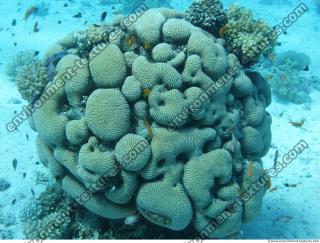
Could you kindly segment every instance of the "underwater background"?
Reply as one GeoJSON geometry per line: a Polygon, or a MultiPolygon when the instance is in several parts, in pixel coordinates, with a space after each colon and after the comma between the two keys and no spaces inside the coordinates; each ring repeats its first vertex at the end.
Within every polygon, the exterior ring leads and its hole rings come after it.
{"type": "MultiPolygon", "coordinates": [[[[8,123],[29,103],[35,100],[34,94],[39,95],[47,83],[47,79],[52,81],[56,73],[50,69],[51,65],[58,69],[57,62],[66,55],[63,49],[52,53],[60,54],[48,56],[47,50],[70,33],[76,33],[77,45],[76,54],[86,56],[95,44],[85,41],[92,41],[103,42],[104,37],[99,28],[105,23],[115,22],[123,15],[131,15],[142,3],[149,8],[167,7],[183,12],[188,10],[186,20],[222,39],[226,50],[238,57],[246,73],[259,72],[267,83],[271,86],[272,104],[263,106],[272,116],[271,128],[272,140],[262,159],[264,169],[271,168],[276,165],[278,160],[292,159],[268,184],[260,211],[253,220],[245,224],[240,224],[240,230],[212,238],[261,239],[320,239],[320,212],[319,208],[320,194],[319,180],[320,132],[320,64],[319,39],[320,4],[319,0],[268,0],[244,1],[222,0],[223,8],[221,10],[219,1],[203,0],[197,5],[188,0],[121,1],[107,0],[58,0],[48,1],[14,0],[8,1],[0,0],[0,90],[1,94],[0,107],[0,239],[24,239],[39,238],[39,232],[62,211],[73,202],[57,184],[54,177],[46,166],[46,158],[39,158],[36,145],[40,146],[35,132],[27,120],[23,122],[12,131],[8,131],[8,123]],[[253,46],[274,26],[283,23],[285,18],[290,19],[290,26],[283,30],[277,39],[261,52],[246,53],[243,43],[253,46]],[[301,4],[307,6],[306,10],[293,15],[301,4]],[[37,86],[25,81],[37,80],[37,86]],[[225,22],[226,15],[230,23],[225,22]]],[[[197,237],[197,233],[191,225],[171,227],[162,227],[145,219],[144,215],[134,213],[121,219],[106,220],[80,206],[58,227],[56,233],[45,238],[76,239],[191,239],[197,237]]],[[[156,127],[149,125],[147,120],[144,132],[150,135],[153,129],[156,137],[156,127]]],[[[252,174],[252,160],[248,156],[244,166],[252,174]]],[[[125,37],[129,52],[132,45],[137,45],[136,40],[125,37]]],[[[253,150],[269,138],[253,140],[253,150]]],[[[144,50],[152,49],[152,43],[144,43],[144,50]]],[[[195,132],[191,139],[197,143],[197,137],[200,132],[195,132]]],[[[148,96],[150,90],[145,89],[143,95],[148,96]]],[[[110,60],[111,66],[118,60],[110,60]]],[[[91,116],[98,116],[94,110],[91,116]]],[[[106,102],[97,97],[98,102],[106,102]]],[[[79,125],[75,130],[84,128],[79,125]]],[[[155,189],[151,194],[158,194],[155,189]]],[[[173,208],[178,204],[171,203],[173,208]]],[[[111,93],[109,97],[117,97],[111,93]]],[[[94,100],[89,98],[88,104],[94,100]]],[[[166,199],[170,201],[170,193],[166,199]]],[[[55,133],[47,135],[54,137],[55,133]]]]}

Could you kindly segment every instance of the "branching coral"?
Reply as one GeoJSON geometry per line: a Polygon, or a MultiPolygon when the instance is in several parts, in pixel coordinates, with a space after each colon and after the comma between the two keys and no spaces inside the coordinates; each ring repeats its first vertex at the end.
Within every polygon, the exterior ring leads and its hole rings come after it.
{"type": "Polygon", "coordinates": [[[271,38],[272,28],[267,25],[267,23],[260,19],[256,20],[253,16],[253,13],[243,7],[239,7],[236,5],[231,5],[227,11],[224,11],[222,3],[218,0],[195,0],[190,6],[185,19],[197,26],[210,32],[216,37],[220,37],[225,40],[220,40],[225,45],[229,52],[234,53],[240,60],[243,65],[251,65],[259,58],[260,54],[272,51],[275,41],[271,38]]]}
{"type": "Polygon", "coordinates": [[[28,50],[26,51],[22,51],[18,53],[12,58],[11,62],[7,63],[6,68],[6,73],[13,81],[17,81],[15,79],[18,74],[25,65],[36,63],[38,59],[35,55],[35,50],[28,50]]]}
{"type": "Polygon", "coordinates": [[[260,56],[260,54],[271,51],[274,46],[275,42],[270,37],[272,32],[272,28],[264,21],[260,19],[254,19],[252,11],[248,10],[243,7],[240,7],[236,5],[231,5],[227,11],[228,22],[223,33],[223,37],[226,41],[226,46],[229,51],[237,55],[241,62],[241,63],[246,65],[254,63],[260,56]]]}
{"type": "Polygon", "coordinates": [[[107,42],[109,33],[108,32],[108,25],[104,25],[100,26],[96,25],[90,25],[86,30],[77,32],[73,34],[73,37],[74,41],[77,45],[76,50],[78,55],[83,56],[81,55],[87,54],[91,51],[93,47],[101,43],[107,42]]]}
{"type": "Polygon", "coordinates": [[[48,71],[44,64],[42,63],[43,62],[38,60],[33,63],[25,65],[23,67],[19,72],[16,78],[17,80],[17,86],[22,98],[30,102],[32,101],[40,95],[49,81],[48,71]]]}
{"type": "MultiPolygon", "coordinates": [[[[37,109],[32,118],[34,129],[38,132],[37,147],[40,159],[49,169],[61,184],[64,191],[91,212],[104,218],[117,220],[136,215],[137,211],[147,220],[155,224],[174,231],[183,230],[192,225],[199,231],[227,208],[234,198],[239,195],[238,189],[246,189],[249,184],[259,179],[263,171],[260,158],[267,154],[271,141],[271,118],[265,108],[271,104],[270,87],[258,72],[246,73],[239,68],[239,62],[235,55],[229,54],[215,37],[183,19],[184,14],[167,9],[149,9],[131,25],[124,28],[118,42],[107,43],[92,48],[88,57],[84,58],[83,66],[73,77],[81,77],[81,83],[91,83],[90,89],[80,85],[75,92],[88,97],[80,102],[73,102],[68,92],[68,83],[47,100],[41,108],[37,109]],[[247,158],[254,161],[253,176],[248,175],[247,158]],[[89,76],[77,74],[89,68],[89,76]]],[[[241,205],[236,214],[219,230],[207,235],[211,238],[225,237],[239,230],[242,223],[253,219],[259,212],[264,191],[263,187],[261,192],[241,205]]],[[[61,77],[59,71],[68,68],[68,60],[80,59],[74,53],[63,57],[57,65],[58,72],[53,82],[61,77]]]]}
{"type": "Polygon", "coordinates": [[[37,198],[35,198],[27,205],[23,209],[20,214],[21,221],[23,222],[25,236],[29,239],[63,239],[67,237],[68,232],[68,228],[70,227],[72,215],[73,212],[68,208],[70,204],[66,198],[64,192],[60,189],[62,187],[48,186],[46,190],[37,198]]]}
{"type": "Polygon", "coordinates": [[[283,101],[287,101],[292,102],[298,104],[309,104],[311,101],[310,94],[314,88],[319,88],[319,84],[316,83],[316,79],[303,74],[306,68],[308,68],[310,64],[310,58],[306,54],[293,51],[288,51],[279,54],[276,58],[275,63],[268,68],[264,67],[261,70],[262,74],[264,75],[271,85],[273,91],[278,98],[283,101]]]}
{"type": "Polygon", "coordinates": [[[49,81],[49,72],[47,68],[43,62],[35,55],[35,51],[31,50],[27,50],[29,51],[24,51],[19,53],[13,58],[12,62],[8,63],[6,67],[6,72],[8,76],[12,78],[17,84],[18,89],[23,99],[27,100],[27,101],[31,102],[41,94],[49,81]]]}

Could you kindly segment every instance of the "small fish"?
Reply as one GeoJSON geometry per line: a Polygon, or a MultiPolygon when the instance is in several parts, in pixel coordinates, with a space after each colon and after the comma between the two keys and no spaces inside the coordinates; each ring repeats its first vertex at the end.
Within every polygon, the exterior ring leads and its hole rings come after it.
{"type": "Polygon", "coordinates": [[[24,179],[26,177],[26,173],[24,171],[23,176],[24,179]]]}
{"type": "Polygon", "coordinates": [[[38,56],[40,52],[37,50],[34,52],[35,57],[36,56],[38,56]]]}
{"type": "Polygon", "coordinates": [[[274,166],[276,166],[278,158],[278,150],[276,150],[274,160],[274,166]]]}
{"type": "Polygon", "coordinates": [[[33,30],[35,33],[39,32],[38,24],[39,25],[38,21],[37,20],[34,24],[33,30]]]}
{"type": "Polygon", "coordinates": [[[248,174],[251,178],[253,175],[253,162],[251,159],[249,162],[249,169],[248,174]]]}
{"type": "Polygon", "coordinates": [[[14,159],[12,162],[12,163],[14,170],[16,170],[18,162],[17,159],[14,159]]]}
{"type": "Polygon", "coordinates": [[[226,25],[224,26],[219,29],[219,34],[221,38],[222,36],[222,39],[227,31],[228,31],[229,27],[226,25]]]}
{"type": "Polygon", "coordinates": [[[309,65],[305,65],[303,69],[303,71],[309,71],[309,65]]]}
{"type": "Polygon", "coordinates": [[[274,76],[272,75],[268,75],[267,78],[267,80],[272,80],[274,76]]]}
{"type": "Polygon", "coordinates": [[[29,7],[26,11],[24,16],[24,20],[27,20],[30,16],[34,14],[38,11],[38,7],[34,6],[29,7]]]}
{"type": "Polygon", "coordinates": [[[143,90],[143,96],[144,98],[148,98],[149,94],[150,96],[151,90],[147,88],[146,88],[143,90]]]}
{"type": "Polygon", "coordinates": [[[297,184],[293,184],[285,183],[284,186],[287,187],[296,188],[297,186],[297,184]]]}
{"type": "Polygon", "coordinates": [[[17,200],[15,199],[12,200],[12,205],[16,205],[15,204],[17,200]]]}
{"type": "Polygon", "coordinates": [[[300,122],[292,121],[292,120],[288,122],[291,124],[291,125],[297,128],[301,128],[304,124],[305,120],[303,118],[300,122]]]}
{"type": "Polygon", "coordinates": [[[276,217],[276,221],[286,223],[290,222],[293,218],[294,217],[288,216],[281,216],[277,218],[276,217]]]}
{"type": "Polygon", "coordinates": [[[268,191],[270,188],[271,188],[272,184],[271,178],[269,178],[269,179],[266,183],[266,187],[268,191]]]}
{"type": "Polygon", "coordinates": [[[16,26],[17,22],[17,21],[18,20],[14,19],[11,24],[12,26],[16,26]]]}
{"type": "Polygon", "coordinates": [[[106,18],[107,16],[107,12],[103,12],[101,15],[101,20],[99,21],[103,22],[106,18]]]}
{"type": "Polygon", "coordinates": [[[87,25],[88,23],[87,19],[84,23],[84,25],[87,25]]]}
{"type": "Polygon", "coordinates": [[[38,165],[41,163],[38,161],[36,161],[35,164],[38,165]]]}
{"type": "Polygon", "coordinates": [[[277,191],[278,188],[277,187],[273,187],[273,188],[269,190],[269,192],[273,192],[277,191]]]}
{"type": "Polygon", "coordinates": [[[153,136],[153,131],[151,126],[147,120],[148,119],[144,118],[145,124],[146,125],[149,137],[152,138],[153,136]]]}
{"type": "Polygon", "coordinates": [[[68,7],[69,6],[66,2],[63,6],[64,7],[68,7]]]}
{"type": "Polygon", "coordinates": [[[82,13],[80,12],[79,12],[72,17],[74,18],[81,18],[82,17],[82,13]]]}
{"type": "Polygon", "coordinates": [[[125,44],[130,48],[136,41],[136,40],[135,36],[127,36],[125,39],[125,44]]]}
{"type": "Polygon", "coordinates": [[[33,189],[31,189],[31,192],[34,197],[35,195],[35,193],[33,189]]]}
{"type": "Polygon", "coordinates": [[[14,46],[17,46],[17,44],[18,43],[14,42],[14,46]]]}
{"type": "Polygon", "coordinates": [[[63,22],[60,20],[58,20],[58,24],[61,24],[63,22]]]}
{"type": "Polygon", "coordinates": [[[279,117],[283,117],[284,113],[285,112],[281,112],[279,115],[279,117]]]}
{"type": "Polygon", "coordinates": [[[148,50],[149,49],[151,49],[151,44],[149,42],[145,42],[147,43],[144,43],[144,48],[148,50]]]}
{"type": "Polygon", "coordinates": [[[101,27],[101,25],[95,24],[92,25],[97,28],[101,27]]]}

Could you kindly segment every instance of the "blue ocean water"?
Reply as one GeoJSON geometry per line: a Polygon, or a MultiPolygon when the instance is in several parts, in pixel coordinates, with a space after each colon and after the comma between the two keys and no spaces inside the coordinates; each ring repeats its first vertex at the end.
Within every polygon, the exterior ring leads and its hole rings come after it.
{"type": "MultiPolygon", "coordinates": [[[[122,52],[135,55],[144,55],[152,63],[163,62],[163,56],[156,57],[152,37],[150,42],[138,40],[139,29],[147,28],[145,40],[156,31],[152,21],[159,18],[155,13],[145,25],[134,27],[140,16],[132,16],[139,7],[156,8],[166,7],[185,13],[193,1],[173,0],[129,1],[100,0],[8,1],[0,0],[0,113],[0,142],[0,239],[23,239],[38,238],[35,231],[45,230],[48,224],[60,214],[63,209],[72,203],[70,190],[59,188],[64,179],[51,172],[59,169],[50,167],[50,161],[59,158],[67,163],[69,158],[74,158],[75,163],[60,173],[71,174],[72,168],[80,170],[79,152],[91,136],[93,146],[102,153],[112,154],[117,141],[126,133],[137,133],[152,145],[148,159],[163,150],[161,160],[171,156],[175,166],[168,166],[166,174],[180,173],[179,180],[174,183],[181,186],[181,194],[169,191],[162,196],[160,186],[140,197],[142,186],[149,183],[166,181],[167,176],[152,176],[130,169],[124,170],[121,183],[115,180],[108,190],[112,193],[120,187],[126,193],[132,194],[128,202],[117,204],[126,205],[130,203],[134,205],[125,216],[110,220],[101,217],[89,206],[77,206],[71,217],[57,227],[60,232],[44,238],[85,239],[118,238],[191,239],[199,237],[199,228],[193,226],[197,216],[203,214],[209,208],[203,208],[199,211],[196,201],[183,180],[189,172],[200,170],[197,185],[213,184],[202,194],[204,198],[208,195],[213,204],[218,189],[214,187],[216,174],[220,167],[205,174],[210,165],[195,165],[194,169],[187,166],[193,157],[201,156],[193,146],[197,146],[200,131],[192,132],[194,127],[201,129],[209,128],[218,133],[217,123],[198,123],[209,111],[193,114],[192,121],[187,121],[177,131],[193,135],[167,139],[159,139],[160,129],[168,125],[152,111],[138,122],[133,121],[134,102],[141,101],[138,105],[155,102],[156,92],[168,92],[166,98],[173,108],[168,114],[162,109],[160,114],[172,121],[177,117],[170,115],[188,98],[170,98],[173,92],[183,92],[195,84],[176,85],[177,79],[165,83],[172,75],[172,69],[159,68],[157,85],[164,83],[169,86],[156,91],[148,83],[138,87],[140,93],[138,99],[126,94],[124,102],[117,100],[117,95],[109,93],[108,99],[96,98],[85,93],[97,89],[117,89],[124,94],[124,87],[98,85],[96,79],[108,80],[123,67],[117,66],[117,58],[107,59],[111,70],[101,75],[92,66],[86,74],[91,83],[94,78],[94,87],[84,84],[86,91],[73,101],[66,93],[70,104],[66,105],[62,102],[57,105],[57,114],[78,121],[88,119],[74,128],[76,133],[87,133],[83,141],[75,142],[83,137],[67,138],[65,143],[53,139],[61,135],[65,137],[66,123],[61,131],[55,131],[45,135],[44,128],[56,126],[60,121],[51,113],[45,113],[38,120],[28,113],[27,104],[34,104],[35,100],[26,100],[21,95],[21,90],[30,88],[33,80],[43,80],[33,76],[36,67],[33,63],[39,61],[46,68],[43,75],[52,82],[58,73],[60,61],[68,55],[77,55],[85,59],[90,59],[88,51],[95,47],[96,38],[101,38],[96,42],[118,45],[129,45],[122,52]],[[96,124],[89,125],[89,110],[84,109],[89,102],[96,101],[111,114],[111,126],[126,130],[113,138],[113,131],[101,137],[96,124]],[[141,204],[156,209],[180,212],[180,201],[173,196],[185,194],[193,215],[164,216],[158,224],[160,214],[146,213],[141,204]],[[110,24],[101,30],[117,31],[111,25],[116,26],[125,15],[131,22],[125,32],[135,28],[132,33],[113,43],[99,31],[102,25],[110,24]],[[131,115],[123,115],[117,120],[118,112],[110,111],[107,106],[121,108],[125,102],[130,103],[131,115]],[[174,143],[191,144],[186,150],[187,158],[173,154],[181,148],[174,143]],[[124,178],[129,178],[127,184],[139,184],[131,193],[121,187],[124,178]],[[69,39],[64,39],[65,46],[58,42],[71,34],[76,37],[74,47],[69,39]],[[93,36],[86,35],[84,31],[92,26],[97,29],[93,36]],[[159,203],[152,202],[150,194],[160,194],[159,203]],[[68,151],[70,157],[59,155],[59,149],[68,151]],[[18,88],[21,79],[30,81],[25,86],[18,88]],[[63,49],[47,51],[56,43],[63,49]],[[125,118],[131,124],[131,128],[123,128],[125,118]],[[47,152],[38,153],[40,146],[47,152]],[[177,227],[173,226],[174,219],[178,220],[177,227]],[[168,206],[161,208],[168,200],[168,206]],[[39,143],[38,134],[43,144],[39,143]]],[[[320,54],[318,46],[320,11],[320,2],[316,0],[267,0],[245,1],[221,0],[224,11],[235,5],[252,11],[252,18],[264,20],[269,26],[281,29],[271,52],[264,53],[250,65],[241,66],[244,73],[258,72],[271,87],[272,103],[267,107],[262,108],[264,116],[268,113],[272,118],[271,129],[272,139],[269,145],[267,141],[270,137],[266,131],[253,138],[252,152],[263,143],[267,143],[266,153],[248,153],[244,148],[244,133],[241,126],[239,138],[233,133],[233,143],[241,145],[241,167],[237,173],[256,176],[252,163],[258,166],[261,158],[264,169],[273,175],[263,198],[261,207],[256,205],[257,214],[250,222],[238,224],[234,218],[229,221],[238,230],[230,230],[221,237],[212,238],[261,239],[320,239],[319,183],[320,111],[320,54]]],[[[205,56],[205,52],[188,50],[187,44],[173,44],[176,39],[168,34],[169,41],[159,34],[157,43],[165,41],[175,48],[172,55],[183,52],[188,56],[194,55],[205,56]]],[[[146,66],[146,73],[140,76],[130,69],[119,74],[122,84],[127,76],[138,76],[151,82],[155,67],[143,61],[136,65],[146,66]]],[[[233,53],[228,46],[228,24],[224,23],[212,34],[224,43],[225,55],[233,53]]],[[[228,110],[236,110],[245,117],[242,122],[248,122],[250,109],[241,107],[245,97],[232,95],[233,104],[228,110]]],[[[259,88],[252,88],[255,106],[268,101],[259,101],[261,94],[259,88]]],[[[243,179],[232,174],[228,183],[240,184],[242,194],[245,189],[241,185],[243,179]]],[[[183,74],[183,66],[165,63],[174,67],[178,76],[183,74]]],[[[220,148],[225,148],[220,140],[220,145],[210,144],[208,152],[220,148]]],[[[103,129],[108,129],[109,120],[101,119],[103,129]]],[[[97,162],[90,157],[89,167],[93,168],[97,162]]],[[[245,33],[250,33],[250,25],[243,25],[245,33]]],[[[165,18],[184,18],[175,13],[165,18]]],[[[98,119],[100,112],[93,111],[92,116],[98,119]]],[[[218,1],[203,0],[202,5],[218,1]]],[[[129,140],[129,144],[123,146],[134,146],[134,140],[129,140]]],[[[103,207],[96,210],[102,212],[107,205],[102,203],[103,207]]],[[[180,28],[170,30],[179,32],[184,30],[180,28]]],[[[204,44],[194,48],[208,48],[204,44]]],[[[206,71],[206,63],[199,65],[206,71]]],[[[249,43],[250,48],[255,48],[255,43],[249,43]]],[[[241,21],[240,15],[232,21],[241,21]]],[[[108,160],[104,157],[101,167],[108,160]]],[[[206,16],[216,20],[218,16],[206,16]]],[[[88,169],[90,176],[95,173],[88,169]]],[[[242,38],[247,38],[248,34],[243,34],[242,38]]],[[[199,82],[206,79],[202,75],[199,82]]],[[[79,181],[85,181],[73,175],[79,181]]],[[[239,53],[233,52],[240,59],[239,53]]]]}

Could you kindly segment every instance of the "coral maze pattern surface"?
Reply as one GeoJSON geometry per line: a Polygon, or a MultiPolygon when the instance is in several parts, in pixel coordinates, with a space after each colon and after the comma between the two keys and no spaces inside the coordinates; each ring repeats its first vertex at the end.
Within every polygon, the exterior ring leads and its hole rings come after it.
{"type": "MultiPolygon", "coordinates": [[[[87,190],[114,167],[119,167],[103,186],[92,192],[92,197],[83,204],[90,211],[107,219],[122,219],[139,212],[151,223],[177,231],[184,229],[191,224],[199,231],[230,206],[232,200],[263,174],[262,157],[267,153],[271,142],[271,117],[265,109],[271,102],[270,87],[258,72],[245,72],[241,68],[235,69],[238,57],[227,53],[222,41],[184,20],[184,14],[170,9],[149,9],[134,23],[123,30],[116,39],[109,39],[111,27],[98,39],[107,45],[95,56],[98,47],[94,41],[81,48],[91,48],[86,51],[80,51],[75,33],[56,43],[47,56],[66,50],[69,54],[63,56],[56,66],[56,75],[53,82],[62,76],[77,61],[84,60],[85,65],[75,73],[62,89],[57,90],[33,115],[30,121],[31,127],[38,132],[37,147],[40,159],[50,170],[52,174],[61,184],[68,195],[78,200],[81,193],[87,190]],[[136,148],[137,144],[143,145],[128,164],[125,157],[136,148]],[[222,80],[226,80],[210,95],[206,94],[222,80]],[[194,103],[198,98],[201,102],[194,109],[194,103]],[[170,126],[179,117],[174,129],[170,126]],[[248,159],[254,162],[249,169],[248,159]],[[230,70],[237,70],[229,76],[230,70]]],[[[236,210],[228,220],[208,237],[215,238],[225,237],[240,230],[242,224],[253,219],[259,212],[265,190],[261,190],[236,210]]]]}

